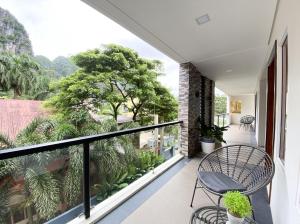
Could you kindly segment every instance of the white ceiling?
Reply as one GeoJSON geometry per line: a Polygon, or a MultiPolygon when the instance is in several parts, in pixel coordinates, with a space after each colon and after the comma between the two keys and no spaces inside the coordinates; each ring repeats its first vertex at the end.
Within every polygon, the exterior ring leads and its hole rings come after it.
{"type": "Polygon", "coordinates": [[[206,76],[216,81],[217,87],[230,95],[246,94],[254,93],[258,77],[263,69],[267,46],[268,39],[271,28],[277,0],[83,0],[105,15],[109,17],[158,49],[176,61],[180,63],[189,61],[196,65],[201,72],[206,76]],[[210,22],[199,26],[194,19],[207,13],[210,18],[210,22]]]}

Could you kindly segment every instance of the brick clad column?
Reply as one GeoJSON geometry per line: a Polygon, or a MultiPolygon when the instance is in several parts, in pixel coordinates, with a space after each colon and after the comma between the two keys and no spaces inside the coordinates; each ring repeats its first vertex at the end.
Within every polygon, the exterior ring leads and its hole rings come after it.
{"type": "Polygon", "coordinates": [[[192,63],[180,63],[179,86],[179,120],[183,120],[183,124],[181,128],[181,151],[191,157],[200,151],[199,134],[200,136],[199,130],[196,129],[196,121],[198,117],[207,124],[212,124],[213,120],[214,98],[214,82],[208,79],[202,75],[192,63]]]}

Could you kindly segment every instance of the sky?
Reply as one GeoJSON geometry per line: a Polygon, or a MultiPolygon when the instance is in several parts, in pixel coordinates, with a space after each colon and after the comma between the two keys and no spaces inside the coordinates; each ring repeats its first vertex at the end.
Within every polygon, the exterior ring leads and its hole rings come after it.
{"type": "Polygon", "coordinates": [[[137,51],[141,57],[152,59],[157,59],[163,62],[165,71],[165,76],[159,77],[159,81],[165,86],[169,88],[176,97],[178,96],[179,76],[179,65],[173,60],[139,38],[119,25],[84,3],[79,0],[0,0],[0,7],[10,11],[24,26],[29,36],[32,43],[33,49],[35,55],[43,55],[52,60],[58,56],[70,56],[89,49],[93,49],[99,47],[104,44],[115,43],[131,48],[137,51]]]}

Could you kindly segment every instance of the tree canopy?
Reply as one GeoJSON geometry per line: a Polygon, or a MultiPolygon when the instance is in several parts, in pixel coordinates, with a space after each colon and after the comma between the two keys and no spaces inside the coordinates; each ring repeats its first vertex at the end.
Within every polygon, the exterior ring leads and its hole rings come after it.
{"type": "Polygon", "coordinates": [[[227,97],[225,96],[215,96],[215,112],[216,116],[218,114],[223,114],[227,112],[227,97]]]}
{"type": "Polygon", "coordinates": [[[18,55],[7,52],[2,52],[0,55],[0,89],[3,91],[8,91],[13,90],[13,99],[22,96],[20,95],[28,94],[32,96],[38,95],[42,92],[46,91],[48,88],[49,78],[43,75],[40,66],[29,56],[24,54],[18,55]]]}
{"type": "Polygon", "coordinates": [[[51,106],[56,110],[64,114],[68,114],[72,111],[76,110],[85,109],[97,111],[105,104],[109,104],[111,108],[113,118],[116,120],[122,105],[126,106],[132,114],[133,121],[140,119],[147,120],[155,110],[150,110],[156,105],[160,116],[164,117],[164,120],[170,120],[176,118],[177,106],[175,98],[157,81],[157,77],[162,73],[162,64],[158,61],[141,58],[136,52],[131,49],[112,44],[104,46],[102,49],[96,49],[83,52],[73,57],[74,62],[80,69],[73,74],[53,84],[52,87],[57,93],[46,103],[51,106]],[[168,116],[164,113],[172,111],[168,116]]]}

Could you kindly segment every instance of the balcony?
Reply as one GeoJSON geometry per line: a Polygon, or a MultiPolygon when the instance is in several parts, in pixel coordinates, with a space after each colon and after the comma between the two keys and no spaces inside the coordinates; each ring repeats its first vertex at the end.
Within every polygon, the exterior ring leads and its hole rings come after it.
{"type": "MultiPolygon", "coordinates": [[[[168,123],[113,132],[50,143],[13,149],[0,150],[0,158],[8,163],[10,158],[17,158],[30,161],[27,165],[35,168],[39,166],[34,157],[43,158],[43,155],[51,156],[52,160],[48,165],[46,169],[34,174],[48,178],[61,172],[67,167],[72,165],[68,152],[73,149],[72,153],[80,153],[82,161],[79,164],[83,166],[78,170],[82,170],[82,185],[78,182],[80,186],[73,188],[83,195],[82,199],[78,198],[75,202],[68,205],[64,204],[57,204],[58,208],[57,214],[55,218],[48,219],[42,219],[37,216],[34,208],[32,218],[39,223],[47,222],[48,223],[88,223],[95,222],[100,224],[135,223],[156,223],[160,224],[173,223],[189,223],[191,215],[196,208],[213,204],[205,192],[199,189],[196,192],[193,209],[189,206],[195,181],[197,167],[201,158],[201,155],[191,159],[187,158],[180,154],[180,143],[176,139],[171,149],[164,144],[160,129],[170,127],[177,127],[182,122],[170,122],[168,123]],[[162,164],[155,168],[154,167],[138,179],[111,196],[99,202],[94,186],[101,176],[95,170],[93,158],[95,143],[114,138],[131,135],[145,133],[149,130],[160,134],[158,145],[160,145],[160,154],[165,154],[166,161],[162,164]],[[75,152],[73,146],[80,146],[83,148],[75,152]]],[[[267,199],[267,191],[263,190],[252,197],[255,210],[255,215],[257,222],[267,224],[272,222],[270,211],[267,199]]],[[[254,133],[250,131],[242,130],[237,126],[231,126],[225,136],[228,144],[255,144],[254,139],[254,133]]],[[[13,190],[17,193],[9,199],[11,204],[9,209],[12,210],[13,205],[12,201],[26,201],[27,197],[24,181],[20,175],[13,175],[6,178],[13,178],[14,182],[13,190]]],[[[53,202],[45,201],[45,206],[53,206],[53,202]]],[[[151,139],[147,139],[146,142],[151,145],[151,139]]],[[[26,177],[33,180],[36,176],[26,177]]],[[[65,187],[72,187],[73,182],[69,182],[70,186],[65,187]]],[[[22,221],[27,223],[28,218],[22,221]]],[[[27,218],[29,211],[26,210],[27,218]]],[[[214,196],[210,195],[214,201],[214,196]]]]}
{"type": "MultiPolygon", "coordinates": [[[[66,223],[83,214],[84,219],[94,217],[97,209],[104,208],[103,216],[132,195],[163,172],[175,162],[183,157],[178,154],[178,126],[181,122],[177,121],[157,125],[128,129],[48,143],[1,150],[0,155],[2,172],[0,189],[3,196],[1,202],[2,221],[6,223],[66,223]],[[122,161],[116,163],[115,159],[122,161]],[[122,164],[127,166],[116,166],[122,164]]],[[[1,148],[7,148],[7,145],[1,145],[1,148]]]]}
{"type": "MultiPolygon", "coordinates": [[[[170,223],[174,224],[189,223],[192,214],[197,208],[205,206],[213,205],[213,203],[203,191],[199,188],[196,192],[193,208],[189,207],[195,181],[197,169],[201,158],[197,157],[198,158],[191,159],[185,158],[180,161],[161,176],[111,213],[98,222],[100,224],[115,224],[119,223],[126,224],[139,223],[148,224],[152,223],[165,224],[170,223]]],[[[272,223],[272,219],[266,190],[264,189],[252,197],[255,213],[256,222],[266,224],[272,223]]],[[[240,130],[239,126],[233,125],[229,129],[225,136],[225,137],[229,144],[233,143],[238,144],[254,144],[254,132],[244,130],[240,130]]],[[[218,199],[214,196],[210,195],[215,201],[218,199]]]]}

